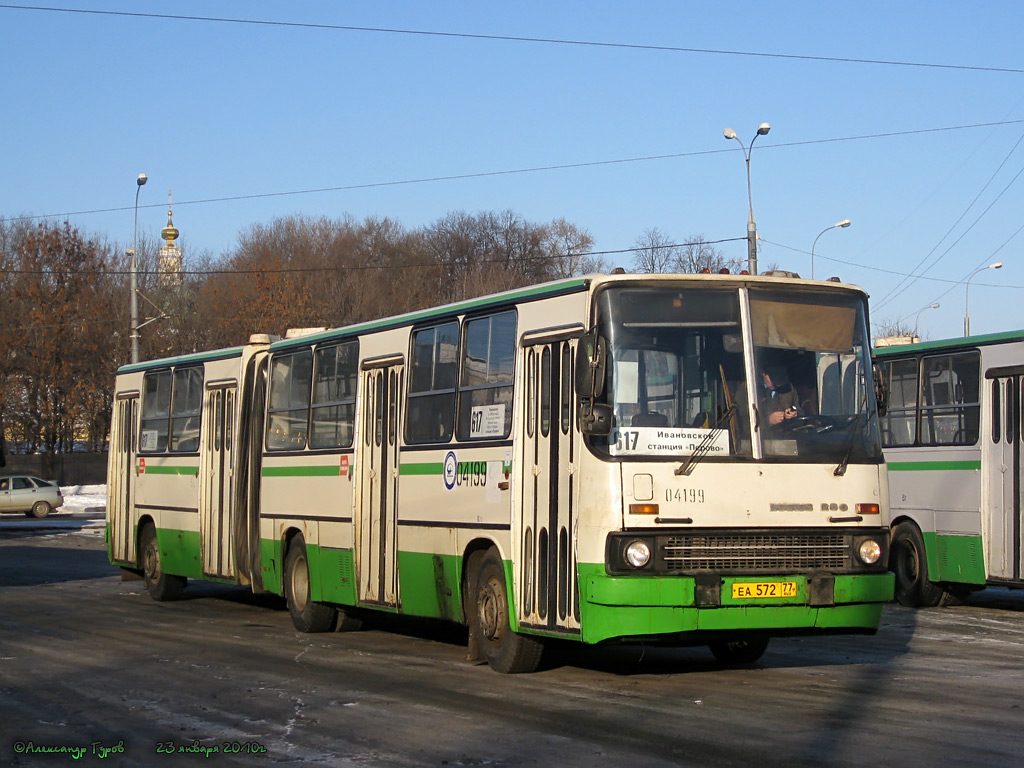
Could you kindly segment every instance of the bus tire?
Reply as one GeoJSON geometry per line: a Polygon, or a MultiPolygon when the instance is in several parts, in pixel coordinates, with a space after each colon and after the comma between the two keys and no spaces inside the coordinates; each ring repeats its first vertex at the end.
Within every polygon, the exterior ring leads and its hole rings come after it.
{"type": "Polygon", "coordinates": [[[303,534],[297,534],[290,542],[285,560],[285,596],[293,624],[298,631],[306,633],[315,633],[333,631],[339,615],[336,609],[322,603],[314,602],[311,598],[309,566],[303,534]]]}
{"type": "Polygon", "coordinates": [[[155,528],[152,523],[147,523],[142,530],[140,537],[140,545],[142,574],[146,589],[154,600],[162,602],[175,600],[180,597],[187,583],[187,578],[169,574],[163,571],[155,528]]]}
{"type": "Polygon", "coordinates": [[[765,636],[752,636],[736,640],[716,641],[709,643],[709,648],[717,660],[725,664],[752,664],[760,659],[766,650],[770,639],[765,636]]]}
{"type": "Polygon", "coordinates": [[[536,671],[541,659],[543,647],[541,640],[514,632],[511,628],[508,599],[503,564],[496,550],[492,548],[480,559],[473,559],[480,565],[474,580],[475,590],[474,599],[469,619],[471,623],[470,633],[476,636],[480,648],[489,665],[495,670],[502,673],[526,673],[536,671]]]}
{"type": "Polygon", "coordinates": [[[926,549],[921,531],[913,522],[905,521],[900,523],[893,529],[891,545],[890,568],[895,574],[895,597],[900,604],[910,607],[933,607],[939,605],[945,595],[943,588],[929,580],[926,549]]]}

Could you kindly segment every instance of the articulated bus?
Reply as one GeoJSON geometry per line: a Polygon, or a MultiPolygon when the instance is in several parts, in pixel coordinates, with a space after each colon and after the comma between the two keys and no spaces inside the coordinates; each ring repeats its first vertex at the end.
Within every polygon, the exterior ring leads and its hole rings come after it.
{"type": "Polygon", "coordinates": [[[882,421],[883,445],[890,473],[892,527],[891,564],[896,576],[896,598],[907,606],[931,606],[989,585],[1024,588],[1024,527],[1022,523],[1022,440],[1024,436],[1024,331],[876,348],[873,355],[888,392],[888,411],[882,421]]]}
{"type": "Polygon", "coordinates": [[[535,286],[366,323],[277,339],[255,336],[245,346],[124,366],[117,375],[110,457],[107,542],[111,561],[143,579],[155,600],[174,599],[190,579],[215,580],[284,596],[296,629],[307,632],[357,627],[372,610],[443,619],[468,625],[469,659],[508,673],[534,670],[548,637],[590,643],[633,641],[706,646],[724,662],[751,663],[761,657],[771,635],[874,633],[894,585],[888,566],[888,493],[872,377],[864,292],[840,283],[732,275],[594,275],[535,286]],[[785,369],[790,418],[770,418],[764,373],[785,369]]]}

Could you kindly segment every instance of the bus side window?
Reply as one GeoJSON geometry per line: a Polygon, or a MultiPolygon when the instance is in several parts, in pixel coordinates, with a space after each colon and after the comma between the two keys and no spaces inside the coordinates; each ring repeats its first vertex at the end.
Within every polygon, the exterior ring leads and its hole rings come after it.
{"type": "Polygon", "coordinates": [[[315,359],[311,417],[310,447],[314,449],[327,448],[348,448],[352,446],[354,434],[355,404],[358,358],[358,342],[354,341],[343,344],[318,347],[315,353],[315,359]]]}
{"type": "Polygon", "coordinates": [[[451,439],[454,429],[456,387],[458,360],[459,322],[453,321],[445,324],[415,331],[412,336],[411,365],[407,398],[406,440],[410,443],[432,443],[447,442],[451,439]]]}
{"type": "Polygon", "coordinates": [[[516,347],[516,312],[508,311],[489,316],[467,319],[464,324],[463,344],[461,357],[458,399],[457,438],[461,440],[506,438],[511,432],[513,404],[514,366],[516,347]]]}
{"type": "Polygon", "coordinates": [[[915,444],[918,397],[918,374],[919,364],[917,358],[911,358],[883,363],[884,377],[889,387],[889,402],[887,414],[883,420],[883,445],[888,446],[906,446],[915,444]]]}
{"type": "Polygon", "coordinates": [[[921,443],[935,445],[974,445],[979,438],[980,416],[979,389],[980,354],[977,350],[953,354],[928,357],[924,359],[924,376],[923,400],[921,407],[921,443]]]}
{"type": "Polygon", "coordinates": [[[140,437],[139,446],[141,452],[162,452],[167,450],[172,384],[172,371],[166,370],[146,374],[144,378],[144,388],[140,426],[140,437]]]}
{"type": "Polygon", "coordinates": [[[203,372],[201,368],[177,368],[174,372],[171,408],[170,447],[171,452],[194,452],[199,450],[199,440],[201,425],[203,385],[203,372]]]}
{"type": "Polygon", "coordinates": [[[272,360],[266,443],[269,450],[302,450],[306,444],[310,404],[310,389],[312,374],[312,350],[307,348],[290,354],[276,355],[272,360]]]}

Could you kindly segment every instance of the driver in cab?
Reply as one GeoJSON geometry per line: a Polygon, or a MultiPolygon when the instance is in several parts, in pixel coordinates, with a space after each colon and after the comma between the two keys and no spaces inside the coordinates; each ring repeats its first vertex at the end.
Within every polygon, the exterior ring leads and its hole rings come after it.
{"type": "Polygon", "coordinates": [[[761,394],[758,407],[762,417],[770,426],[777,426],[783,422],[800,416],[797,393],[791,383],[785,367],[780,365],[771,365],[764,368],[761,373],[762,380],[761,394]]]}

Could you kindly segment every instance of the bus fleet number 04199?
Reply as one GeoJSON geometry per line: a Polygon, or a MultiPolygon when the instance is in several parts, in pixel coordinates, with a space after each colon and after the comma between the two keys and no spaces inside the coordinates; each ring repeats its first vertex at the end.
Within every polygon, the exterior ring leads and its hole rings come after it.
{"type": "Polygon", "coordinates": [[[669,503],[673,502],[691,504],[702,504],[706,501],[703,488],[667,488],[665,492],[665,500],[669,503]]]}

